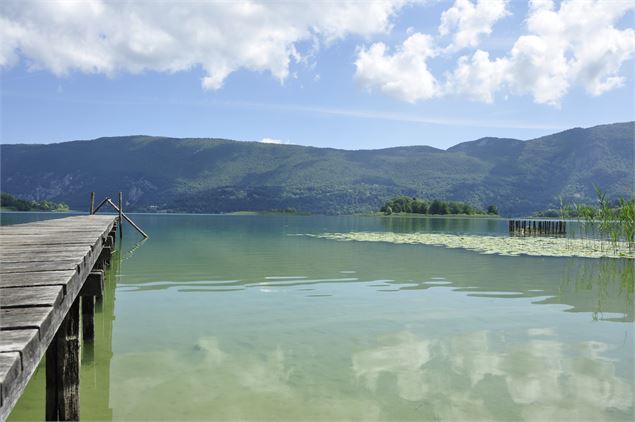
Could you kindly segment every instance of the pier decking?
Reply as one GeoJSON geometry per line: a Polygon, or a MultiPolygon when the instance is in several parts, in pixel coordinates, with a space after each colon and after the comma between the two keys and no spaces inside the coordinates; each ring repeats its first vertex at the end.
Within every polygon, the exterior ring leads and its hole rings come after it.
{"type": "Polygon", "coordinates": [[[116,215],[87,215],[0,227],[0,422],[6,419],[44,355],[47,355],[46,380],[46,419],[66,420],[79,418],[79,368],[78,364],[80,297],[90,299],[82,301],[83,340],[90,340],[92,324],[91,306],[95,297],[99,298],[104,268],[110,258],[115,240],[115,229],[120,217],[116,215]]]}

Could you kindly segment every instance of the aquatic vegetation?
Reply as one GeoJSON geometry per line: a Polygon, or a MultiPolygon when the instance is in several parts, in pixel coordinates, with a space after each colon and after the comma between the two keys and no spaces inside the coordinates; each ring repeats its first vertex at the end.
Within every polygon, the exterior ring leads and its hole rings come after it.
{"type": "Polygon", "coordinates": [[[351,232],[347,233],[339,233],[309,234],[305,236],[341,241],[384,242],[398,244],[414,244],[438,246],[449,248],[461,248],[487,254],[494,254],[511,256],[524,255],[537,256],[607,258],[635,258],[634,249],[630,248],[627,242],[619,241],[613,243],[611,248],[607,247],[609,242],[597,239],[592,239],[544,237],[515,237],[427,233],[359,232],[351,232]]]}

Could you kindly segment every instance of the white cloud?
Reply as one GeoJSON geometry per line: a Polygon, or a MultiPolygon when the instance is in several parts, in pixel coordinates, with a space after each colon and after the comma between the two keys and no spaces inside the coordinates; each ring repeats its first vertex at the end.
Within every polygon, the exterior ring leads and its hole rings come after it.
{"type": "Polygon", "coordinates": [[[369,3],[356,1],[328,2],[261,2],[253,1],[231,2],[158,2],[124,1],[110,2],[98,0],[64,2],[60,1],[3,0],[0,4],[0,67],[14,66],[22,57],[30,69],[46,69],[59,76],[74,71],[112,75],[121,72],[135,73],[145,71],[177,72],[200,66],[206,72],[201,85],[207,89],[219,89],[228,75],[240,68],[256,71],[267,71],[280,81],[288,77],[290,62],[303,60],[296,44],[305,41],[318,45],[320,40],[328,44],[352,34],[366,37],[391,30],[391,19],[407,0],[380,0],[369,3]]]}
{"type": "Polygon", "coordinates": [[[270,144],[286,144],[289,143],[282,140],[265,137],[260,141],[261,143],[270,144]]]}
{"type": "Polygon", "coordinates": [[[458,58],[456,67],[445,75],[445,81],[439,81],[429,70],[427,62],[442,52],[450,54],[464,48],[475,48],[483,34],[489,34],[495,22],[507,14],[504,1],[480,1],[474,4],[467,0],[457,0],[453,6],[441,15],[440,36],[452,34],[452,42],[443,48],[429,35],[418,33],[411,35],[391,56],[385,43],[377,43],[359,50],[356,61],[356,77],[367,90],[377,89],[384,94],[409,102],[447,95],[463,96],[487,103],[492,103],[497,93],[520,95],[531,95],[536,103],[557,106],[572,87],[581,86],[591,95],[597,96],[622,85],[625,78],[619,74],[623,64],[632,57],[635,50],[635,31],[631,28],[619,29],[615,26],[628,10],[635,8],[635,3],[626,1],[573,0],[563,1],[557,9],[551,0],[531,1],[526,22],[526,32],[518,37],[509,52],[501,57],[491,59],[488,52],[478,49],[472,53],[458,58]]]}
{"type": "Polygon", "coordinates": [[[492,32],[492,27],[498,20],[510,14],[506,9],[507,0],[480,0],[475,4],[468,0],[456,0],[453,7],[443,12],[441,16],[441,23],[439,27],[439,33],[443,36],[452,34],[452,43],[445,49],[448,51],[456,51],[468,47],[474,48],[478,46],[480,38],[483,34],[488,35],[492,32]]]}
{"type": "Polygon", "coordinates": [[[412,103],[418,100],[431,98],[439,94],[437,81],[427,67],[426,60],[438,54],[434,46],[432,37],[425,34],[415,33],[405,40],[392,56],[384,43],[376,43],[367,48],[361,48],[355,62],[356,70],[355,77],[364,87],[370,90],[376,89],[385,94],[412,103]]]}
{"type": "Polygon", "coordinates": [[[478,49],[470,59],[466,56],[461,57],[458,62],[458,66],[452,74],[448,76],[446,84],[446,92],[452,92],[463,95],[467,95],[469,98],[491,104],[494,100],[494,94],[499,90],[509,71],[509,64],[508,60],[502,59],[491,61],[487,52],[478,49]]]}
{"type": "Polygon", "coordinates": [[[572,84],[581,84],[591,95],[598,95],[620,85],[624,79],[617,74],[623,62],[630,58],[635,50],[635,32],[630,28],[621,31],[614,27],[615,22],[630,8],[634,7],[632,3],[621,2],[572,0],[561,4],[559,10],[555,10],[553,3],[549,1],[533,2],[527,21],[529,35],[521,36],[514,45],[509,59],[515,76],[510,82],[512,89],[519,93],[530,92],[538,103],[558,104],[572,84]]]}

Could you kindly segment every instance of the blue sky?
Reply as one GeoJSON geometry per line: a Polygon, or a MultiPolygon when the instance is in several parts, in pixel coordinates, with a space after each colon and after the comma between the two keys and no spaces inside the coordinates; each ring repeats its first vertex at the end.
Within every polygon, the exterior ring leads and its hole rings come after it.
{"type": "Polygon", "coordinates": [[[490,136],[529,139],[573,127],[633,120],[635,112],[633,55],[635,51],[634,16],[632,1],[509,2],[492,0],[297,3],[157,2],[6,2],[0,3],[0,63],[2,75],[1,143],[44,143],[122,135],[143,134],[182,137],[216,137],[352,149],[422,144],[445,148],[460,142],[490,136]]]}

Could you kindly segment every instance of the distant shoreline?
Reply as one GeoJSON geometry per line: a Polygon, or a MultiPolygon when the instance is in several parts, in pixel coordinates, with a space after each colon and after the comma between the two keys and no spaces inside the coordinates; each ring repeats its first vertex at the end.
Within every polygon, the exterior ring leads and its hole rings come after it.
{"type": "MultiPolygon", "coordinates": [[[[499,220],[518,219],[542,221],[551,220],[564,220],[557,217],[534,217],[530,216],[512,217],[506,217],[498,215],[478,214],[428,214],[406,213],[395,213],[388,215],[381,212],[368,212],[345,214],[327,214],[303,212],[294,212],[296,213],[273,211],[237,211],[221,213],[200,213],[148,211],[127,211],[126,214],[157,215],[207,215],[230,216],[296,216],[300,217],[313,216],[324,216],[341,217],[346,216],[369,217],[392,218],[429,219],[441,218],[446,219],[459,219],[463,218],[486,219],[499,220]]],[[[71,210],[57,211],[40,211],[36,210],[22,211],[0,208],[0,213],[6,213],[27,214],[31,213],[62,214],[87,214],[86,211],[71,210]]],[[[578,221],[574,218],[565,218],[564,221],[569,221],[573,222],[578,221]]],[[[116,214],[113,210],[98,214],[116,214]]]]}
{"type": "Polygon", "coordinates": [[[470,218],[493,219],[506,219],[506,217],[501,217],[500,215],[488,214],[430,214],[408,213],[394,213],[387,215],[382,212],[373,212],[369,213],[351,214],[353,215],[368,216],[377,217],[392,218],[396,217],[415,218],[470,218]]]}

